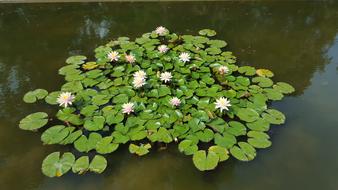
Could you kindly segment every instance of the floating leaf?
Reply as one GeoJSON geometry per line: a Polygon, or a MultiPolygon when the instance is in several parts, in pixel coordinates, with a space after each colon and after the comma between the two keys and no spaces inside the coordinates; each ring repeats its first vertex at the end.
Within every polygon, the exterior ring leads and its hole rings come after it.
{"type": "Polygon", "coordinates": [[[253,109],[249,108],[240,108],[239,110],[238,108],[236,115],[242,120],[247,122],[251,122],[255,121],[259,118],[259,114],[253,109]]]}
{"type": "Polygon", "coordinates": [[[267,69],[257,69],[256,72],[257,75],[263,77],[270,77],[270,78],[274,76],[273,72],[267,69]]]}
{"type": "Polygon", "coordinates": [[[73,174],[74,173],[82,174],[85,173],[89,168],[89,160],[88,156],[83,156],[77,159],[72,167],[73,174]]]}
{"type": "Polygon", "coordinates": [[[199,34],[204,36],[208,36],[211,37],[216,35],[216,31],[208,29],[203,29],[199,31],[199,34]]]}
{"type": "Polygon", "coordinates": [[[277,110],[273,109],[268,109],[267,111],[266,109],[266,113],[263,113],[262,116],[264,120],[272,124],[283,124],[285,122],[285,118],[284,114],[277,110]]]}
{"type": "Polygon", "coordinates": [[[256,150],[249,144],[244,142],[240,142],[238,143],[239,147],[235,146],[230,149],[230,153],[237,159],[243,161],[249,161],[253,159],[256,155],[256,150]]]}
{"type": "Polygon", "coordinates": [[[84,64],[83,63],[82,68],[85,70],[91,70],[97,68],[95,67],[99,67],[98,66],[96,62],[88,62],[84,64]]]}
{"type": "Polygon", "coordinates": [[[107,165],[107,160],[103,157],[104,156],[96,155],[91,162],[89,166],[89,170],[96,173],[101,173],[106,169],[107,165]]]}
{"type": "Polygon", "coordinates": [[[255,77],[251,80],[255,83],[258,83],[258,85],[265,88],[265,87],[269,87],[273,85],[273,81],[271,79],[263,77],[255,77]]]}
{"type": "Polygon", "coordinates": [[[41,136],[41,140],[42,140],[44,144],[56,144],[60,142],[66,138],[69,135],[70,131],[63,125],[58,125],[51,127],[45,131],[43,133],[41,136]]]}
{"type": "Polygon", "coordinates": [[[101,140],[97,142],[96,147],[96,151],[101,154],[107,154],[113,152],[118,148],[119,144],[113,143],[112,144],[112,139],[114,139],[110,136],[106,137],[105,137],[101,139],[101,140]]]}
{"type": "Polygon", "coordinates": [[[274,86],[273,84],[273,88],[281,93],[285,94],[289,94],[295,91],[295,90],[290,84],[283,82],[277,82],[274,86]]]}
{"type": "Polygon", "coordinates": [[[24,102],[29,103],[33,103],[37,101],[38,100],[42,99],[46,97],[48,93],[46,90],[42,89],[35,89],[37,90],[27,92],[24,96],[23,99],[24,102]]]}
{"type": "Polygon", "coordinates": [[[72,56],[68,58],[67,57],[66,63],[70,64],[74,64],[78,65],[84,63],[84,60],[88,59],[85,57],[87,56],[79,55],[75,55],[77,56],[72,56]]]}
{"type": "Polygon", "coordinates": [[[48,116],[46,113],[42,112],[38,112],[31,114],[22,119],[19,124],[19,127],[24,130],[29,130],[33,131],[38,129],[46,125],[48,121],[48,116]]]}
{"type": "Polygon", "coordinates": [[[199,171],[212,170],[218,165],[219,157],[216,152],[210,151],[208,152],[208,156],[204,150],[200,150],[196,152],[195,152],[193,156],[193,162],[197,169],[201,170],[199,171]]]}
{"type": "Polygon", "coordinates": [[[221,118],[217,118],[208,123],[206,124],[209,126],[215,131],[220,132],[218,133],[222,133],[227,126],[226,122],[222,119],[221,118]]]}
{"type": "Polygon", "coordinates": [[[45,102],[51,105],[54,105],[58,104],[57,101],[57,99],[61,92],[59,91],[55,91],[57,92],[52,92],[48,94],[45,98],[45,102]]]}
{"type": "Polygon", "coordinates": [[[219,156],[219,160],[220,162],[223,161],[227,160],[229,157],[228,153],[229,153],[226,148],[219,146],[215,145],[210,147],[209,147],[208,151],[210,152],[214,152],[219,156]]]}
{"type": "Polygon", "coordinates": [[[55,152],[50,154],[43,160],[42,165],[42,170],[43,174],[49,177],[59,177],[63,175],[69,171],[72,167],[75,161],[75,156],[71,153],[68,152],[64,153],[60,158],[60,152],[55,152]]]}
{"type": "Polygon", "coordinates": [[[148,153],[149,153],[149,148],[150,150],[151,146],[148,142],[147,144],[143,145],[145,144],[141,144],[140,146],[134,145],[136,144],[131,144],[129,145],[129,149],[130,153],[137,154],[138,156],[142,156],[148,153]]]}
{"type": "Polygon", "coordinates": [[[90,131],[97,131],[103,129],[105,121],[105,118],[102,116],[94,116],[92,120],[86,120],[84,124],[84,128],[85,128],[90,131]]]}
{"type": "Polygon", "coordinates": [[[180,142],[178,146],[179,151],[184,153],[186,155],[191,155],[195,153],[197,150],[198,152],[198,146],[191,140],[184,140],[180,142]]]}

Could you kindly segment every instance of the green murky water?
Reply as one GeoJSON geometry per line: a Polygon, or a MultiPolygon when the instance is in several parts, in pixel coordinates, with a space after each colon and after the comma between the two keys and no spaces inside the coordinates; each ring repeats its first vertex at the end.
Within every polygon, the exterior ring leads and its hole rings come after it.
{"type": "Polygon", "coordinates": [[[203,189],[280,190],[284,189],[331,190],[338,189],[338,52],[338,2],[310,2],[265,2],[261,3],[249,2],[198,2],[147,3],[57,4],[0,4],[0,185],[0,189],[20,190],[27,189],[46,190],[103,189],[154,189],[170,190],[203,189]],[[92,55],[92,51],[97,45],[105,43],[109,39],[123,35],[134,37],[151,30],[160,24],[180,33],[193,33],[202,28],[212,28],[219,32],[218,38],[226,40],[229,44],[229,50],[234,52],[240,64],[271,69],[275,74],[275,81],[286,81],[296,87],[297,93],[272,105],[286,114],[287,120],[285,125],[273,127],[271,131],[273,146],[266,150],[259,151],[256,160],[247,163],[232,160],[220,165],[217,170],[207,173],[198,172],[189,158],[178,152],[176,146],[171,146],[165,151],[153,151],[150,155],[140,158],[129,154],[125,146],[107,158],[110,166],[103,175],[88,174],[81,176],[69,174],[61,178],[45,178],[40,171],[42,159],[51,152],[63,148],[56,146],[42,146],[39,134],[19,130],[18,121],[27,114],[42,109],[54,109],[42,104],[28,105],[22,102],[21,98],[26,91],[40,87],[49,90],[59,89],[63,78],[57,74],[57,69],[61,67],[68,56],[80,53],[92,55]]]}

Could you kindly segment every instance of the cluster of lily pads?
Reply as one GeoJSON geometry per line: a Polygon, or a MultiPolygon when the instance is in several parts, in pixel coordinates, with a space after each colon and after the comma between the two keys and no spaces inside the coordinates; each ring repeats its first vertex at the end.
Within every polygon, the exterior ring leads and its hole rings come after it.
{"type": "Polygon", "coordinates": [[[30,91],[24,95],[23,100],[29,104],[41,100],[49,104],[58,106],[59,110],[54,117],[42,112],[33,113],[22,119],[19,125],[21,129],[34,131],[43,130],[41,137],[43,144],[48,145],[54,144],[71,145],[84,156],[77,158],[70,152],[63,153],[55,152],[47,156],[42,163],[42,172],[49,177],[61,176],[70,170],[80,174],[90,171],[100,173],[104,171],[108,162],[103,155],[116,151],[121,144],[128,144],[130,153],[142,156],[148,153],[153,146],[177,143],[179,151],[186,155],[191,155],[194,165],[201,171],[214,169],[219,163],[228,159],[230,155],[241,161],[248,161],[255,158],[257,149],[271,147],[271,142],[267,133],[273,124],[284,124],[285,116],[279,111],[268,107],[271,101],[281,100],[285,94],[293,93],[295,88],[284,82],[274,83],[271,79],[274,74],[266,69],[257,69],[251,66],[236,66],[236,59],[231,52],[225,50],[227,42],[211,38],[217,33],[209,29],[200,30],[198,36],[173,34],[163,27],[158,27],[154,31],[144,34],[133,41],[126,37],[121,37],[95,49],[95,60],[88,60],[86,56],[78,55],[69,57],[66,61],[67,65],[58,70],[64,76],[66,82],[59,91],[51,92],[41,89],[30,91]],[[46,125],[51,119],[53,124],[46,125]]]}

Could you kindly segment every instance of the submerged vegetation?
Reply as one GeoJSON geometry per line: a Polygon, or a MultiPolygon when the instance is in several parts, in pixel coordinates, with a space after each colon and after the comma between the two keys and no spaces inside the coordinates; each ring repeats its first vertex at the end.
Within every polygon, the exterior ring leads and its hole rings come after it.
{"type": "Polygon", "coordinates": [[[272,125],[285,123],[285,116],[279,111],[268,107],[271,101],[281,100],[285,94],[293,93],[294,89],[291,85],[283,82],[274,83],[271,79],[274,74],[266,69],[257,69],[251,66],[236,66],[236,59],[231,52],[225,50],[227,43],[213,38],[217,33],[209,29],[200,30],[198,36],[170,33],[164,26],[159,28],[132,41],[127,37],[121,37],[95,49],[95,61],[88,60],[86,56],[80,55],[69,57],[66,61],[67,65],[59,69],[59,74],[65,76],[66,83],[57,91],[49,93],[43,89],[37,89],[26,93],[23,99],[26,103],[33,103],[44,99],[46,103],[60,106],[55,116],[49,116],[44,112],[39,112],[28,115],[20,121],[19,127],[24,130],[36,131],[44,129],[41,136],[43,144],[73,145],[82,156],[77,158],[70,152],[63,153],[55,152],[47,156],[42,162],[42,172],[48,177],[61,176],[69,171],[80,174],[90,171],[102,174],[107,165],[107,160],[102,155],[109,154],[117,150],[121,144],[128,144],[130,153],[142,156],[150,152],[151,148],[159,144],[177,143],[179,151],[186,155],[190,155],[196,168],[202,171],[214,169],[221,162],[225,161],[231,156],[242,161],[248,161],[255,158],[257,149],[272,146],[267,133],[272,125]],[[50,119],[52,124],[46,125],[50,119]]]}

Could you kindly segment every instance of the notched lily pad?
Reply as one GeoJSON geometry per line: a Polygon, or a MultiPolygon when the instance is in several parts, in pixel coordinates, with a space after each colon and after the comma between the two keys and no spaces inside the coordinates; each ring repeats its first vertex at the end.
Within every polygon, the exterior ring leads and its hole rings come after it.
{"type": "Polygon", "coordinates": [[[22,119],[19,124],[19,127],[24,130],[29,130],[34,131],[46,125],[48,121],[48,117],[47,113],[41,112],[37,112],[32,114],[31,114],[22,119]]]}
{"type": "Polygon", "coordinates": [[[71,153],[68,152],[64,153],[60,158],[60,152],[55,152],[50,154],[43,160],[42,165],[42,170],[43,174],[49,177],[60,177],[69,171],[72,167],[75,161],[75,156],[71,153]]]}
{"type": "Polygon", "coordinates": [[[29,103],[33,103],[37,101],[38,100],[42,99],[46,97],[48,93],[46,90],[42,89],[35,89],[37,90],[27,92],[24,96],[23,99],[24,102],[29,103]]]}

